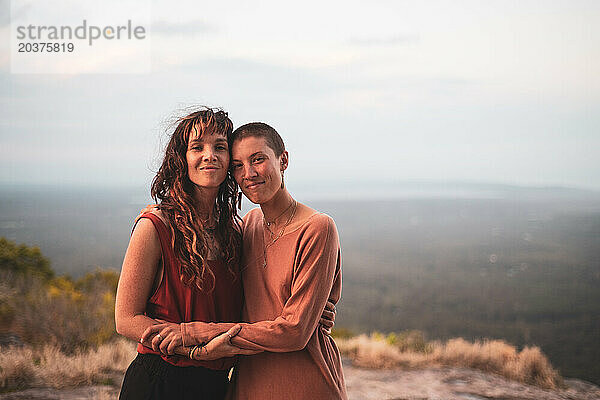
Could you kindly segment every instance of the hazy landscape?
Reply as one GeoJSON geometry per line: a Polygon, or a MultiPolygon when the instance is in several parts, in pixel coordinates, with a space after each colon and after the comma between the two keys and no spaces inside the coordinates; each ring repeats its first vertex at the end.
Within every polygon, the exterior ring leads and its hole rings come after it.
{"type": "MultiPolygon", "coordinates": [[[[328,200],[320,188],[313,188],[321,197],[311,196],[310,188],[298,190],[298,199],[313,198],[308,204],[333,216],[337,224],[343,248],[344,289],[336,323],[338,330],[348,330],[355,334],[374,331],[395,332],[411,329],[422,330],[429,340],[463,337],[470,340],[481,338],[502,339],[519,347],[526,345],[538,345],[562,375],[600,383],[600,210],[600,196],[595,192],[557,188],[531,188],[491,185],[406,184],[389,187],[381,185],[345,200],[345,187],[328,187],[328,200]]],[[[26,187],[0,187],[0,236],[21,243],[39,246],[57,273],[79,277],[97,267],[119,269],[134,217],[149,200],[145,190],[26,187]]]]}

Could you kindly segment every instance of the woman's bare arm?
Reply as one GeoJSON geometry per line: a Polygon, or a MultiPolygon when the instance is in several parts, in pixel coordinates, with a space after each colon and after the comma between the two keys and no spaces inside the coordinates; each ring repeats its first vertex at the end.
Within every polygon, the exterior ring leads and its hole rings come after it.
{"type": "Polygon", "coordinates": [[[116,329],[118,333],[135,341],[139,341],[145,329],[158,322],[144,315],[146,304],[153,286],[161,257],[160,242],[152,221],[146,218],[142,218],[137,223],[133,231],[125,256],[118,284],[115,307],[115,317],[116,329]]]}

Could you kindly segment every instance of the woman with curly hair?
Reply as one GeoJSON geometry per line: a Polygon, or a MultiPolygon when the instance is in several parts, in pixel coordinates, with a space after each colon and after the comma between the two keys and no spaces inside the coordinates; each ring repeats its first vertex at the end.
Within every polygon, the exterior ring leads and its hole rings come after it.
{"type": "MultiPolygon", "coordinates": [[[[135,225],[124,260],[118,286],[115,310],[116,327],[119,334],[139,342],[144,331],[150,326],[161,322],[182,323],[193,321],[219,322],[240,320],[242,303],[242,290],[239,266],[242,239],[240,225],[235,206],[237,186],[229,171],[232,122],[224,111],[205,108],[180,118],[168,144],[162,164],[152,183],[151,194],[160,206],[160,210],[144,213],[135,225]]],[[[163,355],[152,349],[152,342],[138,343],[138,354],[127,370],[120,395],[120,399],[222,399],[227,391],[228,373],[234,362],[233,355],[240,354],[239,349],[228,351],[229,338],[237,333],[239,327],[234,327],[216,339],[224,344],[211,360],[200,361],[177,355],[163,355]]],[[[255,350],[244,354],[255,354],[255,350]]]]}

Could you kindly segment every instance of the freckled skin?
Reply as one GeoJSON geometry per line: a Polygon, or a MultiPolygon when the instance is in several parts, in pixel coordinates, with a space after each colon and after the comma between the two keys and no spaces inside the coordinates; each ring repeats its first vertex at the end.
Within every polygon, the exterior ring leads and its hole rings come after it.
{"type": "Polygon", "coordinates": [[[234,178],[247,198],[255,204],[262,204],[269,203],[281,188],[282,177],[282,173],[287,167],[287,152],[284,152],[281,156],[277,157],[274,152],[266,143],[263,137],[248,137],[237,141],[233,144],[232,153],[232,168],[234,178]]]}
{"type": "Polygon", "coordinates": [[[205,135],[199,138],[190,138],[186,155],[188,170],[188,175],[191,181],[199,187],[208,188],[214,188],[218,189],[219,185],[225,180],[229,164],[229,150],[226,137],[221,135],[205,135]]]}

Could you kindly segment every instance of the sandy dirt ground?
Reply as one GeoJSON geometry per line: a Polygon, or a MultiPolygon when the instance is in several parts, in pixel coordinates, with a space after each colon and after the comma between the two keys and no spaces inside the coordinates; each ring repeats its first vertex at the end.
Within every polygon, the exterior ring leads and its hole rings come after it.
{"type": "Polygon", "coordinates": [[[555,400],[564,399],[579,400],[600,399],[600,387],[574,380],[567,380],[565,389],[552,391],[507,380],[502,377],[471,369],[453,368],[432,368],[408,371],[398,370],[370,370],[347,367],[345,369],[348,392],[351,400],[411,399],[434,400],[481,400],[496,399],[500,400],[533,399],[555,400]]]}
{"type": "MultiPolygon", "coordinates": [[[[565,380],[566,388],[558,390],[547,390],[507,380],[498,376],[471,369],[455,368],[431,368],[407,371],[398,369],[384,370],[375,370],[356,368],[345,361],[344,370],[350,400],[485,400],[494,399],[501,400],[530,400],[534,399],[553,400],[583,400],[600,399],[600,387],[577,380],[565,380]]],[[[38,388],[17,392],[0,394],[0,400],[92,400],[117,399],[119,388],[114,386],[93,386],[58,390],[45,388],[38,388]]]]}

